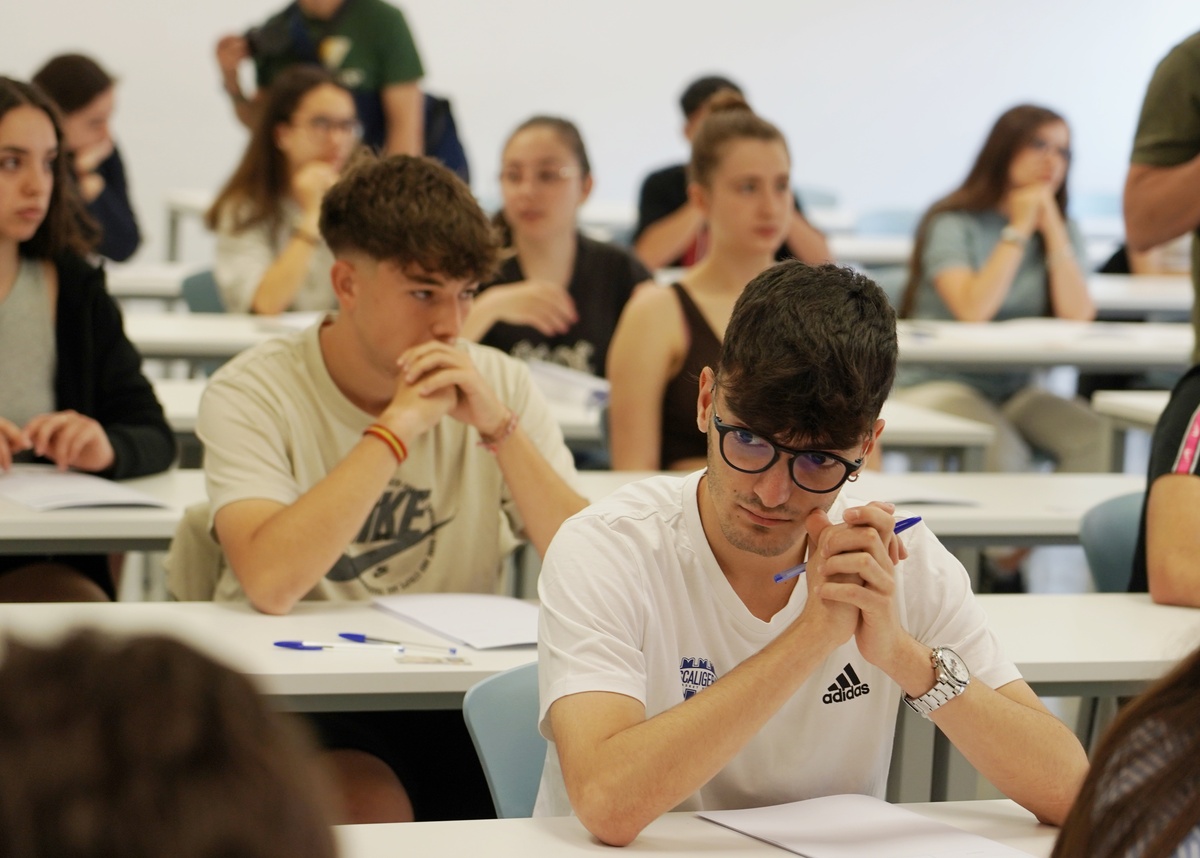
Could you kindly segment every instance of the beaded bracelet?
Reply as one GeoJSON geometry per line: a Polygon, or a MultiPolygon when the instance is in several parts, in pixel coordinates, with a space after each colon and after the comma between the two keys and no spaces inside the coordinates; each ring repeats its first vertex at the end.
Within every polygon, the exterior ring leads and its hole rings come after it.
{"type": "Polygon", "coordinates": [[[376,437],[387,445],[395,457],[398,465],[402,464],[409,456],[406,447],[399,437],[387,427],[379,423],[375,423],[365,429],[362,435],[376,437]]]}
{"type": "Polygon", "coordinates": [[[499,445],[512,435],[516,428],[518,423],[518,416],[515,411],[509,410],[509,417],[504,426],[499,432],[491,436],[486,436],[481,431],[478,445],[495,454],[499,445]]]}

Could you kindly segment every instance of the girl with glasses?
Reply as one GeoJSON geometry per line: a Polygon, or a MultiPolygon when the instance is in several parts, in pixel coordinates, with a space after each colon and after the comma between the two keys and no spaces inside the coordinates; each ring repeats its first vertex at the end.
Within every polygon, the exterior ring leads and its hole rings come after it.
{"type": "MultiPolygon", "coordinates": [[[[932,206],[919,225],[901,312],[902,317],[977,322],[1044,316],[1089,321],[1096,315],[1083,270],[1084,242],[1075,225],[1067,219],[1067,182],[1071,157],[1069,128],[1061,115],[1042,107],[1022,104],[1007,111],[997,120],[963,185],[932,206]]],[[[1033,447],[1050,454],[1063,471],[1104,471],[1108,469],[1107,434],[1100,419],[1081,402],[1067,400],[1032,385],[1029,372],[970,373],[939,369],[913,368],[898,372],[896,395],[902,399],[993,425],[997,432],[986,456],[988,470],[1019,471],[1031,467],[1033,447]]]]}
{"type": "Polygon", "coordinates": [[[578,212],[592,189],[590,165],[580,132],[572,122],[558,117],[536,116],[521,124],[510,136],[503,150],[500,181],[504,204],[495,220],[508,250],[497,276],[483,287],[463,328],[463,336],[503,350],[519,358],[547,360],[595,375],[603,376],[610,342],[620,314],[636,287],[650,279],[650,274],[636,258],[621,248],[584,236],[578,228],[578,212]]]}
{"type": "Polygon", "coordinates": [[[755,115],[737,92],[725,91],[715,95],[693,141],[688,196],[705,219],[711,248],[704,259],[668,288],[643,290],[629,304],[615,333],[608,361],[608,376],[612,384],[610,408],[610,437],[613,468],[626,470],[693,469],[705,466],[706,436],[696,423],[697,381],[703,367],[716,365],[722,337],[734,304],[747,283],[770,266],[791,222],[793,203],[790,181],[790,157],[784,138],[776,127],[755,115]]]}
{"type": "Polygon", "coordinates": [[[209,227],[218,233],[214,273],[224,307],[228,312],[274,314],[290,310],[327,310],[336,305],[328,276],[334,259],[319,233],[320,206],[327,190],[334,184],[362,136],[351,94],[317,66],[295,66],[281,73],[269,89],[257,115],[250,140],[242,160],[205,217],[209,227]]]}
{"type": "MultiPolygon", "coordinates": [[[[38,461],[116,479],[152,474],[170,467],[175,453],[174,438],[151,387],[140,371],[141,358],[124,334],[120,312],[106,290],[104,272],[84,260],[93,247],[80,225],[89,220],[72,179],[56,106],[36,87],[0,76],[0,474],[19,462],[38,461]]],[[[107,555],[0,555],[0,601],[102,601],[116,597],[107,555]]]]}

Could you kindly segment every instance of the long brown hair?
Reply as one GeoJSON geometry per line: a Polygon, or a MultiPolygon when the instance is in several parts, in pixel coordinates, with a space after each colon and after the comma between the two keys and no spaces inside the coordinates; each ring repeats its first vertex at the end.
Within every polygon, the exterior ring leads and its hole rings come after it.
{"type": "Polygon", "coordinates": [[[248,679],[175,640],[163,637],[120,638],[87,630],[47,648],[10,641],[0,673],[0,854],[14,858],[110,856],[197,858],[230,854],[247,858],[331,858],[337,854],[328,814],[328,785],[302,724],[268,707],[248,679]]]}
{"type": "Polygon", "coordinates": [[[278,126],[288,124],[305,96],[319,86],[330,85],[345,89],[327,72],[319,66],[303,64],[290,67],[279,74],[266,92],[263,102],[256,111],[250,140],[241,161],[205,216],[205,223],[211,229],[216,230],[225,216],[229,215],[232,229],[236,233],[264,223],[274,232],[283,220],[283,203],[290,191],[290,179],[286,158],[276,143],[275,133],[278,126]]]}
{"type": "Polygon", "coordinates": [[[711,178],[725,154],[728,144],[736,140],[747,139],[781,143],[787,153],[787,145],[784,136],[776,126],[756,115],[739,92],[722,88],[705,103],[709,111],[698,128],[692,142],[692,152],[687,172],[689,180],[705,187],[710,187],[711,178]]]}
{"type": "Polygon", "coordinates": [[[70,173],[58,109],[51,99],[37,87],[9,78],[0,76],[0,122],[10,110],[24,106],[34,107],[44,112],[52,123],[58,148],[58,154],[53,163],[53,185],[46,215],[33,236],[19,245],[19,255],[35,259],[51,259],[66,251],[85,256],[98,244],[100,236],[99,228],[86,210],[74,178],[70,173]]]}
{"type": "MultiPolygon", "coordinates": [[[[900,317],[907,319],[915,308],[917,292],[922,277],[921,258],[927,238],[928,226],[936,215],[950,211],[981,212],[994,209],[999,206],[1008,189],[1010,167],[1017,154],[1034,140],[1038,130],[1051,123],[1067,123],[1062,116],[1050,109],[1036,105],[1022,104],[1005,111],[994,124],[964,182],[955,190],[932,205],[919,222],[909,267],[909,277],[901,303],[900,317]]],[[[1068,169],[1055,196],[1060,212],[1066,217],[1069,162],[1068,169]]]]}
{"type": "Polygon", "coordinates": [[[1123,709],[1105,735],[1094,755],[1092,767],[1056,841],[1051,858],[1124,856],[1137,844],[1137,854],[1146,858],[1171,856],[1182,839],[1200,822],[1200,791],[1197,787],[1197,761],[1200,757],[1200,648],[1172,672],[1123,709]],[[1171,755],[1143,781],[1101,808],[1098,802],[1136,752],[1136,737],[1149,726],[1170,737],[1171,755]],[[1156,811],[1170,811],[1170,818],[1165,820],[1156,811]]]}

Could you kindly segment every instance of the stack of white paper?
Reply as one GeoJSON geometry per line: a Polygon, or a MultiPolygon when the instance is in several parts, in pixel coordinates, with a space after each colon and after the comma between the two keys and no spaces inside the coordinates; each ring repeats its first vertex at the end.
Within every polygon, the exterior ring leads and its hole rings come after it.
{"type": "Polygon", "coordinates": [[[475,649],[484,649],[537,644],[538,609],[535,604],[509,597],[483,594],[433,593],[379,597],[373,603],[378,607],[418,626],[457,643],[465,644],[475,649]]]}
{"type": "Polygon", "coordinates": [[[39,511],[89,507],[138,506],[163,507],[167,505],[151,496],[121,484],[92,475],[72,471],[60,472],[48,465],[23,464],[14,466],[7,474],[0,473],[0,497],[39,511]]]}

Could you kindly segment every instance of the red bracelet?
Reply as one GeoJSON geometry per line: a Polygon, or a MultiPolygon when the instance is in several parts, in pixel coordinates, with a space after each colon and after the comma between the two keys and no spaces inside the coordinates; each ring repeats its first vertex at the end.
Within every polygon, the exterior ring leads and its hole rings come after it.
{"type": "Polygon", "coordinates": [[[407,459],[408,455],[406,447],[399,437],[387,427],[379,423],[375,423],[365,429],[362,435],[376,437],[387,445],[395,457],[398,466],[407,459]]]}
{"type": "Polygon", "coordinates": [[[516,428],[518,423],[518,414],[514,411],[510,410],[508,419],[503,428],[496,434],[489,436],[480,433],[480,440],[477,445],[486,449],[493,454],[497,452],[499,445],[512,435],[516,428]]]}

